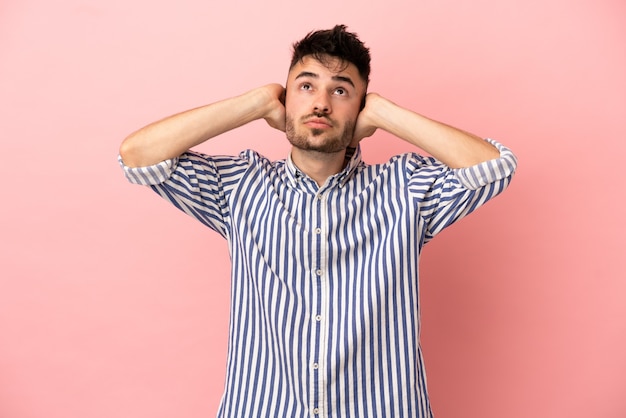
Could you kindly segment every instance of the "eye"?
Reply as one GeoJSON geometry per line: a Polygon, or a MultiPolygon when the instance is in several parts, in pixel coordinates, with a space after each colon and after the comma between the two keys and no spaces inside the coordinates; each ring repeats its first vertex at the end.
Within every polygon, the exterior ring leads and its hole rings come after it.
{"type": "Polygon", "coordinates": [[[335,89],[335,94],[340,95],[346,95],[347,93],[347,92],[344,88],[340,87],[335,89]]]}
{"type": "Polygon", "coordinates": [[[300,87],[301,90],[303,90],[307,91],[312,89],[312,88],[311,84],[307,83],[303,83],[300,87]]]}

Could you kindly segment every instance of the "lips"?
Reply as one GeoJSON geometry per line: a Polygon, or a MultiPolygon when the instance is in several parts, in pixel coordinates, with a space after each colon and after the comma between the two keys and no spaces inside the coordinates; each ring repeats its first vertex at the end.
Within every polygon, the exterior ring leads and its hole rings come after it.
{"type": "Polygon", "coordinates": [[[314,117],[309,119],[305,120],[304,124],[312,128],[323,129],[332,127],[332,124],[328,119],[324,118],[314,117]]]}

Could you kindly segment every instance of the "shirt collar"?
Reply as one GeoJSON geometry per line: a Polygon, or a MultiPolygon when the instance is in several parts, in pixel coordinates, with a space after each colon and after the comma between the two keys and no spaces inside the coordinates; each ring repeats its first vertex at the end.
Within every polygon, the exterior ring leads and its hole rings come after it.
{"type": "MultiPolygon", "coordinates": [[[[349,160],[343,170],[333,176],[340,187],[343,187],[346,183],[350,179],[361,162],[361,150],[359,144],[357,147],[352,149],[348,149],[346,156],[349,156],[349,160]]],[[[289,181],[293,187],[298,187],[300,181],[301,181],[308,176],[299,169],[292,160],[291,152],[290,152],[286,161],[287,170],[286,170],[289,181]]]]}

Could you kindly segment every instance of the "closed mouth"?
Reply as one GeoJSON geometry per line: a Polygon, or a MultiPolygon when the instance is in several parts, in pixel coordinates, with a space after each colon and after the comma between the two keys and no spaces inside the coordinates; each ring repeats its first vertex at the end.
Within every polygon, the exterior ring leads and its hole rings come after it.
{"type": "Polygon", "coordinates": [[[324,118],[323,118],[316,117],[305,120],[304,124],[311,127],[320,128],[332,127],[332,124],[328,119],[324,118]]]}

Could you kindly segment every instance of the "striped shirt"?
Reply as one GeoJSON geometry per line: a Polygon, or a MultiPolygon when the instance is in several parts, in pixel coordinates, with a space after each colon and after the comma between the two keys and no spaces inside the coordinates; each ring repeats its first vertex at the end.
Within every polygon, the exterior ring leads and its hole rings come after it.
{"type": "Polygon", "coordinates": [[[227,239],[232,263],[230,324],[225,386],[217,417],[309,417],[432,417],[419,338],[420,330],[418,264],[422,246],[443,229],[506,189],[516,167],[516,158],[506,147],[489,139],[500,151],[500,158],[462,169],[451,169],[432,158],[409,153],[393,157],[384,164],[366,165],[358,148],[343,171],[331,177],[320,188],[288,159],[272,162],[253,151],[244,151],[238,156],[207,156],[193,151],[149,167],[128,168],[119,160],[130,182],[151,186],[158,194],[227,239]]]}

